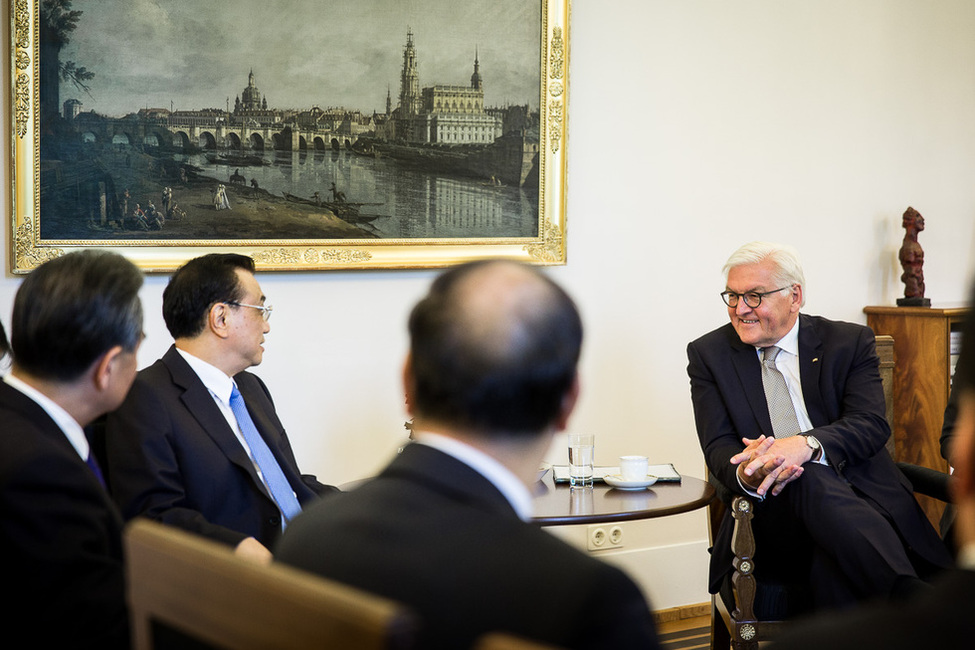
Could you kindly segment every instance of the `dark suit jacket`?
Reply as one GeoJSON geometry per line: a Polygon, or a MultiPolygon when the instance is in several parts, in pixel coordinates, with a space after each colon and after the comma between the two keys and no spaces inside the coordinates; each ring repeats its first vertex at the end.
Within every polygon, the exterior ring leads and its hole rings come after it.
{"type": "Polygon", "coordinates": [[[404,603],[417,613],[422,625],[421,648],[468,648],[477,636],[492,630],[502,630],[568,648],[658,648],[650,611],[637,586],[618,569],[585,555],[532,524],[521,521],[504,497],[488,480],[463,463],[433,448],[415,444],[407,446],[376,479],[305,511],[290,524],[275,550],[278,560],[404,603]]]}
{"type": "MultiPolygon", "coordinates": [[[[201,380],[173,346],[161,359],[139,373],[122,406],[108,417],[106,424],[106,451],[111,492],[127,520],[140,514],[234,546],[250,535],[269,547],[280,534],[281,516],[244,449],[201,380]]],[[[303,507],[319,495],[337,490],[319,483],[312,475],[301,475],[283,425],[278,418],[265,384],[253,374],[244,371],[234,377],[257,428],[269,446],[303,507]]]]}
{"type": "MultiPolygon", "coordinates": [[[[885,417],[885,404],[873,331],[863,326],[800,314],[799,339],[800,376],[804,401],[814,429],[811,433],[821,442],[831,466],[854,487],[874,500],[889,515],[902,539],[920,555],[936,566],[948,566],[951,559],[914,499],[909,482],[896,467],[884,446],[891,432],[885,417]]],[[[687,348],[693,405],[698,434],[709,471],[732,493],[742,494],[730,457],[743,449],[741,438],[773,434],[762,382],[760,364],[754,346],[743,344],[730,323],[690,343],[687,348]]],[[[716,536],[711,565],[711,588],[714,593],[721,579],[731,568],[730,540],[734,522],[728,512],[716,536]]],[[[777,500],[782,496],[767,499],[759,508],[777,500]]]]}
{"type": "Polygon", "coordinates": [[[878,603],[841,615],[814,618],[795,625],[769,646],[769,650],[818,650],[824,648],[832,650],[861,650],[865,648],[875,648],[887,650],[903,650],[923,648],[940,649],[969,647],[975,634],[975,620],[972,616],[972,604],[975,600],[975,571],[958,570],[947,573],[935,582],[930,592],[905,602],[895,603],[878,603]]]}
{"type": "Polygon", "coordinates": [[[128,629],[125,603],[121,532],[123,522],[108,494],[57,425],[37,403],[0,380],[0,581],[8,598],[0,610],[0,622],[7,640],[29,639],[28,646],[42,648],[123,648],[128,646],[128,629]]]}

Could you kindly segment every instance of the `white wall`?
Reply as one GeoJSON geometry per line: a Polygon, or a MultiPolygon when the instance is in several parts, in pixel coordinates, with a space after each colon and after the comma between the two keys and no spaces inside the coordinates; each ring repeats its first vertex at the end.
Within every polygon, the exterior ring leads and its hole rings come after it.
{"type": "MultiPolygon", "coordinates": [[[[581,304],[588,333],[582,367],[584,393],[571,428],[597,433],[597,463],[610,464],[620,453],[647,452],[655,462],[673,462],[681,473],[700,477],[704,472],[691,414],[684,348],[688,341],[724,322],[721,265],[738,244],[758,238],[793,242],[805,256],[808,311],[862,323],[865,304],[891,304],[902,292],[896,255],[902,238],[901,213],[911,205],[925,216],[928,228],[921,234],[928,296],[937,303],[962,301],[975,268],[975,2],[953,0],[576,0],[571,10],[568,151],[568,265],[550,270],[581,304]]],[[[276,308],[261,375],[270,386],[304,469],[339,484],[374,472],[405,438],[400,363],[406,349],[405,316],[435,273],[430,270],[261,275],[262,286],[276,308]]],[[[637,535],[650,549],[617,557],[639,576],[657,609],[705,601],[706,528],[703,512],[642,525],[637,535]]],[[[164,277],[149,277],[142,295],[149,317],[139,364],[150,364],[171,343],[159,315],[164,277]]],[[[6,323],[19,280],[7,273],[0,282],[0,316],[6,323]]],[[[9,215],[9,181],[0,188],[9,215]]],[[[9,90],[2,112],[9,124],[9,90]]],[[[9,249],[9,224],[3,232],[4,249],[9,249]]]]}

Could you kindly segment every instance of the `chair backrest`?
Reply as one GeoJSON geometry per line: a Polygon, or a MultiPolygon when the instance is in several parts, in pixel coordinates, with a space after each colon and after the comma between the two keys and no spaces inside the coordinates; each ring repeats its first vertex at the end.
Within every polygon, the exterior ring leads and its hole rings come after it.
{"type": "Polygon", "coordinates": [[[473,646],[473,650],[559,650],[558,647],[526,639],[504,632],[493,632],[480,637],[473,646]]]}
{"type": "MultiPolygon", "coordinates": [[[[879,360],[879,371],[882,381],[886,406],[886,418],[893,432],[894,420],[893,377],[895,362],[894,339],[889,335],[877,335],[876,340],[876,349],[879,360]]],[[[892,458],[896,457],[895,452],[893,433],[886,442],[886,447],[892,458]]]]}
{"type": "Polygon", "coordinates": [[[148,520],[134,520],[125,531],[128,598],[133,631],[133,647],[137,650],[152,650],[157,632],[174,633],[202,645],[246,650],[257,649],[355,648],[364,650],[413,647],[414,620],[405,607],[391,601],[281,564],[261,565],[238,558],[230,548],[207,539],[148,520]]]}

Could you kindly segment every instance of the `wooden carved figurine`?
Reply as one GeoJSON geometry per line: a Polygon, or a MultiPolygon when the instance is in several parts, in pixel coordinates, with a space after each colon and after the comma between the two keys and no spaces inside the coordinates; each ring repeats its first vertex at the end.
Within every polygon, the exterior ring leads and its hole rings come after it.
{"type": "Polygon", "coordinates": [[[901,279],[905,286],[904,298],[897,299],[897,306],[930,306],[930,300],[924,297],[925,289],[923,269],[924,252],[917,240],[919,233],[924,230],[924,219],[922,215],[910,206],[905,212],[903,216],[902,226],[906,231],[899,253],[899,259],[903,269],[901,279]]]}

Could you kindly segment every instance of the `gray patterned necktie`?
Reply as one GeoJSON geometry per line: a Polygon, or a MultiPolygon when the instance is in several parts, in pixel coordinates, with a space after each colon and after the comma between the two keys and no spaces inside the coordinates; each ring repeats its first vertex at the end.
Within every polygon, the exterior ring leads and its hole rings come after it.
{"type": "Polygon", "coordinates": [[[777,346],[762,348],[762,380],[768,406],[774,436],[778,439],[790,437],[800,433],[800,428],[784,377],[775,365],[775,358],[781,350],[777,346]]]}

